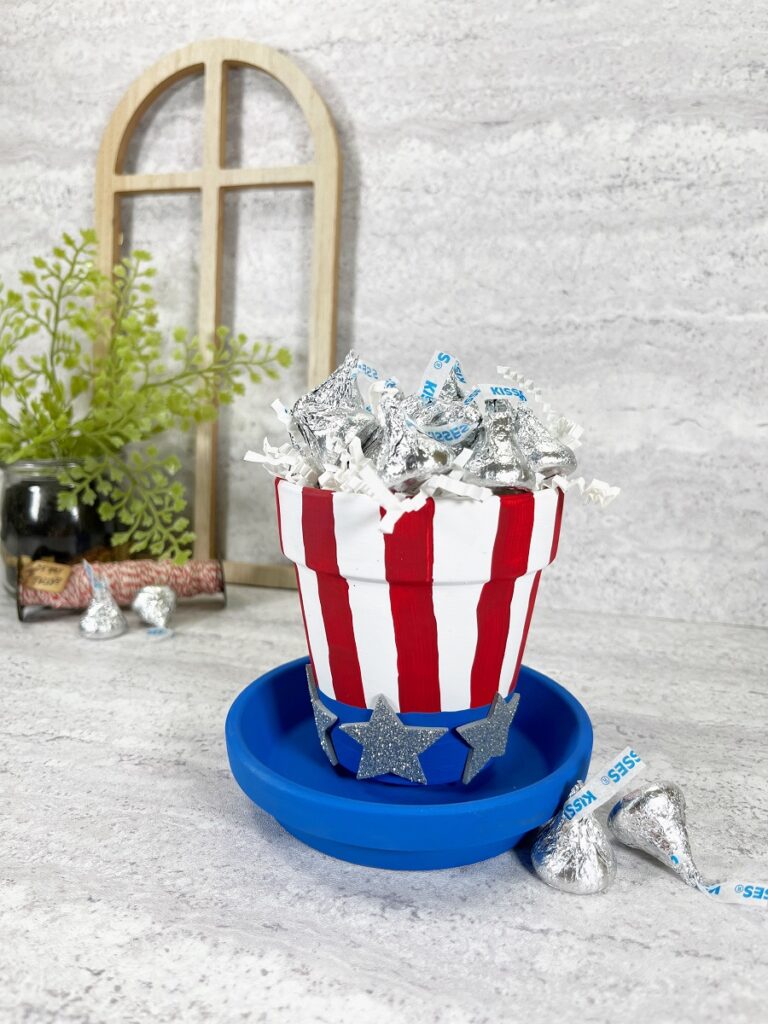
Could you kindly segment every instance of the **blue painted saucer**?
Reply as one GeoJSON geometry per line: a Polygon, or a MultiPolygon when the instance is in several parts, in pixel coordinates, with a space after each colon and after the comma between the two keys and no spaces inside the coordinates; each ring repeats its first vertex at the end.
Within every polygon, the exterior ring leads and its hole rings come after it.
{"type": "Polygon", "coordinates": [[[578,778],[585,778],[592,749],[592,726],[585,710],[562,686],[542,674],[523,666],[516,688],[522,699],[511,727],[506,755],[496,759],[468,785],[392,786],[382,782],[357,780],[341,767],[332,768],[319,744],[306,685],[306,657],[275,668],[249,685],[234,701],[226,721],[226,739],[231,771],[244,792],[297,838],[324,853],[359,864],[394,869],[436,869],[477,862],[511,849],[526,833],[550,819],[578,778]]]}

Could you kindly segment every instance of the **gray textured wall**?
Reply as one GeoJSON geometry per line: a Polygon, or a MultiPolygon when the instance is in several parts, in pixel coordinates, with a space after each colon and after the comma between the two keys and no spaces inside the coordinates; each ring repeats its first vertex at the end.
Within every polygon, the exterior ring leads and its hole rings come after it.
{"type": "MultiPolygon", "coordinates": [[[[115,2],[3,3],[0,47],[1,273],[6,276],[62,229],[92,222],[92,171],[101,130],[129,82],[164,53],[192,40],[222,35],[253,39],[286,50],[317,84],[338,122],[346,161],[339,348],[353,344],[374,361],[412,381],[435,345],[456,351],[480,378],[500,362],[515,364],[545,388],[553,403],[585,425],[584,469],[624,487],[622,498],[605,513],[570,502],[558,564],[549,571],[539,600],[550,605],[762,624],[766,605],[765,471],[766,459],[766,261],[768,254],[768,68],[764,4],[690,1],[653,5],[644,0],[361,2],[317,0],[115,2]]],[[[269,488],[256,469],[239,463],[243,450],[258,443],[268,420],[261,411],[276,394],[292,398],[303,378],[310,204],[301,192],[240,195],[228,205],[226,319],[254,335],[287,341],[298,353],[296,372],[279,388],[254,392],[224,419],[221,444],[222,504],[227,554],[247,560],[273,551],[269,488]]],[[[161,264],[161,286],[168,322],[191,321],[196,258],[193,199],[137,200],[130,217],[132,239],[153,248],[161,264]]],[[[308,145],[300,119],[274,86],[240,74],[233,88],[232,160],[263,162],[300,157],[308,145]]],[[[132,158],[136,169],[192,167],[200,149],[196,131],[201,89],[189,82],[149,117],[132,158]]]]}

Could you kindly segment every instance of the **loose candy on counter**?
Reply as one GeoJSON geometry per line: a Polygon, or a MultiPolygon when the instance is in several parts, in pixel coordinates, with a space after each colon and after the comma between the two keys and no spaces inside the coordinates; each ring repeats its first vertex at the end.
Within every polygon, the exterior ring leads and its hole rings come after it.
{"type": "Polygon", "coordinates": [[[709,883],[705,882],[693,859],[686,821],[684,796],[681,789],[671,781],[650,784],[627,792],[611,811],[608,820],[608,825],[614,837],[625,845],[642,850],[669,867],[687,884],[700,890],[709,888],[709,883]]]}
{"type": "Polygon", "coordinates": [[[97,575],[89,563],[83,562],[91,584],[92,596],[87,609],[79,624],[80,634],[87,638],[98,640],[114,638],[123,634],[127,628],[127,621],[111,592],[108,583],[97,575]]]}
{"type": "Polygon", "coordinates": [[[170,586],[144,586],[136,595],[132,603],[132,608],[145,624],[158,630],[162,630],[166,633],[170,632],[167,628],[171,616],[176,606],[176,594],[170,586]]]}
{"type": "MultiPolygon", "coordinates": [[[[533,845],[531,852],[532,864],[537,875],[549,885],[562,891],[578,894],[592,894],[605,890],[616,877],[616,859],[606,830],[593,815],[584,815],[569,821],[561,810],[542,830],[533,845]]],[[[569,794],[566,804],[583,788],[583,783],[577,782],[569,794]]]]}

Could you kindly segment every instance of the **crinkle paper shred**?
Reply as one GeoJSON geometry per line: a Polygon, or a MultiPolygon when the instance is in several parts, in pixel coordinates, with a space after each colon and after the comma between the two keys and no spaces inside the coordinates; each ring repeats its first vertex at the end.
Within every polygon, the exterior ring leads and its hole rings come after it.
{"type": "Polygon", "coordinates": [[[273,407],[288,436],[284,443],[275,447],[265,439],[262,452],[248,451],[245,460],[261,463],[274,474],[300,485],[365,494],[385,508],[380,528],[389,533],[402,515],[422,507],[430,496],[482,502],[494,494],[553,487],[578,490],[586,501],[605,507],[618,495],[619,489],[599,480],[574,475],[577,465],[575,450],[581,446],[582,428],[554,411],[531,381],[505,367],[499,367],[499,382],[475,385],[466,380],[461,362],[453,354],[434,352],[415,391],[405,391],[395,377],[385,377],[353,351],[321,385],[299,398],[289,410],[277,401],[273,407]]]}

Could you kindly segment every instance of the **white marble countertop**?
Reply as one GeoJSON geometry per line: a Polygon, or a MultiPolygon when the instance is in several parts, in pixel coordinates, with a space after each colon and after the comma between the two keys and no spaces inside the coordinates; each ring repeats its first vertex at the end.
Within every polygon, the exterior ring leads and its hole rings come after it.
{"type": "MultiPolygon", "coordinates": [[[[8,598],[2,598],[0,794],[0,1020],[18,1022],[270,1021],[410,1024],[514,1020],[702,1022],[764,1020],[763,978],[768,967],[768,919],[764,911],[713,905],[649,859],[619,849],[619,878],[608,892],[596,897],[571,897],[546,888],[514,853],[466,868],[426,873],[391,873],[334,861],[298,843],[244,797],[228,771],[223,732],[225,713],[236,694],[259,672],[303,653],[304,641],[295,594],[232,588],[227,611],[181,608],[174,641],[151,645],[138,629],[114,642],[96,644],[78,639],[76,617],[19,625],[8,598]]],[[[767,632],[753,629],[555,612],[538,609],[526,661],[563,682],[584,702],[594,721],[596,758],[607,758],[632,741],[651,764],[652,776],[673,778],[685,788],[695,854],[705,875],[719,875],[732,862],[768,868],[768,758],[765,753],[767,632]]]]}

